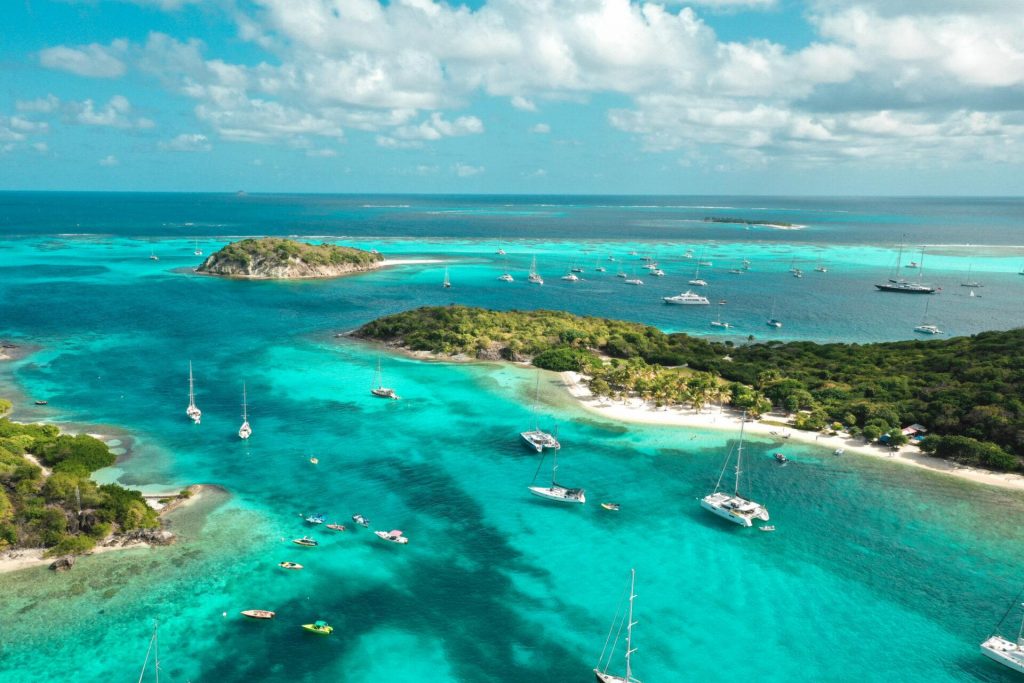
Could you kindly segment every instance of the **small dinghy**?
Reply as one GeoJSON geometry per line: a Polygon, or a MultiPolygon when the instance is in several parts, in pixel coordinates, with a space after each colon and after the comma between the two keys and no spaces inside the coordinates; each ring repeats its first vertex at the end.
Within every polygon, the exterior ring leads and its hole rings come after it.
{"type": "Polygon", "coordinates": [[[301,538],[292,540],[292,543],[304,547],[315,547],[319,545],[317,540],[304,536],[301,538]]]}
{"type": "Polygon", "coordinates": [[[305,624],[301,626],[305,631],[319,635],[329,635],[333,632],[334,628],[325,621],[321,620],[318,620],[311,624],[305,624]]]}
{"type": "Polygon", "coordinates": [[[407,544],[410,540],[402,534],[404,533],[399,530],[393,530],[389,531],[375,531],[374,533],[380,538],[398,544],[407,544]]]}
{"type": "Polygon", "coordinates": [[[275,617],[275,612],[267,610],[262,610],[257,609],[253,610],[245,610],[240,613],[247,617],[255,619],[271,619],[275,617]]]}
{"type": "Polygon", "coordinates": [[[777,462],[781,464],[785,464],[789,462],[789,458],[780,452],[776,452],[773,457],[777,462]]]}
{"type": "Polygon", "coordinates": [[[365,527],[369,527],[370,520],[362,515],[360,514],[354,514],[352,517],[353,522],[361,526],[365,527]]]}
{"type": "Polygon", "coordinates": [[[303,565],[293,562],[287,561],[279,562],[278,566],[281,568],[291,570],[299,570],[303,569],[303,565]]]}
{"type": "Polygon", "coordinates": [[[318,458],[314,457],[310,457],[309,462],[315,465],[319,463],[319,462],[318,458]]]}
{"type": "Polygon", "coordinates": [[[33,403],[38,406],[43,406],[48,404],[48,400],[37,400],[33,403]]]}
{"type": "Polygon", "coordinates": [[[601,507],[607,510],[616,511],[620,511],[620,504],[611,502],[601,502],[601,507]]]}
{"type": "Polygon", "coordinates": [[[773,525],[765,525],[767,526],[763,526],[759,527],[759,530],[763,532],[774,532],[777,528],[773,525]]]}
{"type": "Polygon", "coordinates": [[[325,515],[322,513],[307,515],[304,519],[306,523],[317,525],[325,523],[325,515]]]}
{"type": "Polygon", "coordinates": [[[327,524],[325,528],[332,530],[342,532],[346,530],[346,526],[339,524],[327,524]]]}

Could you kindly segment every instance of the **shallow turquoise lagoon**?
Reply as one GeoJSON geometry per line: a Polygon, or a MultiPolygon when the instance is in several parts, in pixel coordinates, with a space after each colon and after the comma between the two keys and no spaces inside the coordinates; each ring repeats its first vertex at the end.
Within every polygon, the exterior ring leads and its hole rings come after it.
{"type": "MultiPolygon", "coordinates": [[[[668,310],[659,297],[683,290],[695,264],[682,254],[700,243],[427,239],[356,239],[395,257],[447,260],[454,288],[442,291],[443,263],[409,265],[342,280],[282,283],[231,281],[195,276],[191,239],[142,240],[111,236],[10,238],[0,247],[0,334],[40,349],[3,367],[5,392],[18,398],[15,418],[73,422],[119,438],[132,454],[100,476],[135,485],[217,484],[225,489],[171,515],[182,542],[168,549],[117,552],[85,558],[67,575],[34,570],[0,576],[0,681],[24,681],[76,671],[77,681],[137,678],[155,619],[160,621],[161,679],[172,681],[439,681],[588,680],[634,567],[638,585],[635,671],[642,680],[1011,681],[976,649],[1020,588],[1023,496],[877,461],[786,443],[792,464],[779,468],[770,456],[781,444],[751,439],[746,468],[753,494],[767,503],[778,531],[771,535],[727,526],[699,509],[698,498],[712,487],[735,434],[616,424],[575,408],[553,376],[542,375],[539,420],[560,430],[559,481],[587,488],[588,504],[566,509],[529,496],[525,486],[550,476],[550,464],[520,446],[517,433],[532,424],[535,371],[505,365],[432,363],[384,354],[384,380],[403,396],[397,403],[369,397],[378,349],[333,336],[389,311],[451,302],[512,308],[550,307],[631,319],[702,333],[712,312],[668,310]],[[642,288],[621,288],[613,269],[571,286],[558,279],[575,261],[589,270],[610,253],[639,266],[633,251],[656,254],[667,276],[642,288]],[[362,528],[339,533],[306,527],[299,513],[322,511],[339,522],[360,511],[379,529],[403,529],[408,546],[387,545],[362,528]],[[203,424],[194,427],[185,416],[188,361],[193,361],[203,424]],[[254,435],[247,443],[236,438],[245,381],[254,435]],[[298,626],[322,617],[337,628],[329,639],[306,635],[298,626]],[[542,288],[527,288],[525,273],[534,254],[549,282],[542,288]],[[273,622],[248,622],[237,613],[254,607],[278,611],[273,622]],[[301,549],[288,541],[307,532],[322,541],[317,549],[301,549]],[[499,283],[504,246],[517,283],[499,283]],[[302,572],[284,572],[275,565],[286,558],[306,565],[302,572]],[[599,508],[604,499],[621,503],[618,514],[599,508]]],[[[771,334],[762,321],[774,297],[789,338],[870,340],[907,338],[922,314],[917,300],[875,294],[871,285],[894,265],[891,250],[863,246],[781,245],[721,240],[706,252],[714,263],[712,289],[738,327],[737,341],[771,334]],[[746,256],[752,271],[729,284],[727,269],[746,256]],[[801,281],[787,273],[794,258],[811,266],[801,281]]],[[[1021,324],[1020,278],[1012,254],[929,255],[929,278],[951,284],[932,300],[930,314],[955,332],[1021,324]],[[987,281],[983,297],[962,298],[957,281],[969,266],[987,281]]],[[[226,240],[201,241],[207,255],[226,240]]]]}

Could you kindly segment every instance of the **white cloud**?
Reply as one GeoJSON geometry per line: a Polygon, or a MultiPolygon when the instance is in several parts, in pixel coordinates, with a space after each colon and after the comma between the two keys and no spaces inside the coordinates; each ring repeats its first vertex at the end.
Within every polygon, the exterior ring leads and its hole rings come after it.
{"type": "Polygon", "coordinates": [[[438,140],[444,137],[459,136],[482,133],[484,129],[482,121],[474,116],[463,116],[451,121],[445,120],[441,113],[435,112],[427,120],[415,125],[402,126],[394,130],[395,137],[407,140],[425,140],[429,141],[438,140]]]}
{"type": "Polygon", "coordinates": [[[92,99],[88,99],[81,102],[73,102],[68,105],[73,113],[73,120],[78,123],[86,125],[101,126],[126,129],[133,128],[145,129],[154,127],[154,122],[148,118],[140,117],[133,117],[134,110],[130,102],[125,96],[115,95],[109,100],[107,104],[98,109],[92,99]]]}
{"type": "Polygon", "coordinates": [[[454,165],[454,171],[458,177],[471,177],[483,173],[485,169],[483,166],[474,166],[460,162],[459,162],[454,165]]]}
{"type": "Polygon", "coordinates": [[[308,149],[305,153],[307,157],[316,158],[332,158],[337,156],[337,151],[333,149],[325,148],[319,149],[308,149]]]}
{"type": "Polygon", "coordinates": [[[167,151],[190,152],[208,152],[212,150],[212,146],[206,136],[202,134],[187,134],[183,133],[170,140],[163,141],[158,144],[159,148],[167,151]]]}
{"type": "Polygon", "coordinates": [[[545,123],[538,123],[531,127],[530,132],[537,134],[547,134],[551,132],[551,128],[549,124],[545,123]]]}
{"type": "Polygon", "coordinates": [[[49,94],[44,98],[40,98],[32,100],[19,100],[14,104],[18,112],[27,112],[50,113],[56,111],[61,101],[56,96],[49,94]]]}
{"type": "Polygon", "coordinates": [[[12,129],[27,133],[40,132],[45,132],[49,130],[49,124],[45,122],[39,122],[30,120],[17,116],[12,116],[9,120],[9,124],[12,129]]]}
{"type": "Polygon", "coordinates": [[[39,60],[43,67],[69,72],[83,77],[102,78],[118,78],[126,72],[125,63],[116,55],[125,51],[128,42],[116,39],[110,46],[104,46],[94,43],[78,47],[58,46],[39,51],[39,60]]]}
{"type": "Polygon", "coordinates": [[[537,107],[533,101],[520,95],[514,95],[510,101],[512,106],[517,109],[524,111],[537,112],[537,107]]]}
{"type": "Polygon", "coordinates": [[[102,158],[98,161],[99,165],[106,167],[111,167],[119,165],[119,161],[117,157],[112,154],[102,158]]]}

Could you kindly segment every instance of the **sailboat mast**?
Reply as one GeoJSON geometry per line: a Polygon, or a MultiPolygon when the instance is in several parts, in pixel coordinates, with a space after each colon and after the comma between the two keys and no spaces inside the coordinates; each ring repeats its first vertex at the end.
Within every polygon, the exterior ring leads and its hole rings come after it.
{"type": "Polygon", "coordinates": [[[552,487],[556,484],[556,475],[558,466],[557,463],[557,448],[554,452],[553,457],[552,483],[552,487]]]}
{"type": "Polygon", "coordinates": [[[243,422],[247,421],[247,401],[246,386],[245,382],[243,382],[243,422]]]}
{"type": "Polygon", "coordinates": [[[194,383],[192,366],[192,362],[189,360],[189,398],[190,406],[194,406],[194,383]]]}
{"type": "Polygon", "coordinates": [[[746,418],[746,412],[744,412],[741,418],[741,423],[740,440],[737,449],[737,458],[735,470],[735,478],[734,495],[739,496],[739,485],[741,470],[741,463],[743,443],[744,429],[746,418]]]}
{"type": "Polygon", "coordinates": [[[633,619],[633,604],[636,597],[635,590],[635,569],[631,569],[631,583],[629,604],[625,662],[626,660],[625,677],[626,683],[630,683],[632,679],[631,666],[631,655],[636,650],[632,646],[632,628],[637,624],[633,619]]]}
{"type": "Polygon", "coordinates": [[[154,671],[156,683],[159,683],[159,667],[160,665],[159,660],[158,629],[158,622],[155,622],[154,627],[154,634],[153,638],[154,646],[154,671]]]}

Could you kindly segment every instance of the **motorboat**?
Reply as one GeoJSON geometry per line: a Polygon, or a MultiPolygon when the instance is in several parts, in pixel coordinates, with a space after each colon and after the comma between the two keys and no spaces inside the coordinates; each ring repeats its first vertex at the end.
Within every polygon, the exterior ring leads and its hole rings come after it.
{"type": "Polygon", "coordinates": [[[318,525],[325,523],[325,515],[322,513],[318,513],[316,514],[312,514],[304,517],[304,521],[310,524],[318,525]]]}
{"type": "Polygon", "coordinates": [[[287,561],[279,562],[278,566],[281,568],[291,570],[299,570],[303,569],[303,565],[293,562],[287,561]]]}
{"type": "Polygon", "coordinates": [[[409,539],[403,535],[403,532],[399,530],[393,530],[389,531],[374,531],[374,534],[380,538],[397,544],[408,544],[409,539]]]}
{"type": "Polygon", "coordinates": [[[612,502],[603,502],[599,505],[604,509],[612,511],[620,511],[620,504],[612,502]]]}
{"type": "Polygon", "coordinates": [[[318,620],[311,624],[303,624],[302,627],[305,631],[319,635],[329,635],[333,632],[334,628],[325,621],[321,620],[318,620]]]}
{"type": "Polygon", "coordinates": [[[785,464],[789,462],[789,458],[780,452],[776,452],[773,456],[776,461],[781,464],[785,464]]]}
{"type": "Polygon", "coordinates": [[[361,526],[365,527],[369,527],[370,520],[362,515],[360,514],[354,514],[352,517],[353,522],[361,526]]]}
{"type": "Polygon", "coordinates": [[[302,538],[292,540],[292,543],[304,547],[317,547],[319,544],[319,542],[307,536],[300,537],[302,538]]]}
{"type": "Polygon", "coordinates": [[[331,523],[333,524],[327,524],[324,526],[328,529],[336,531],[343,532],[347,529],[345,526],[341,524],[331,523]]]}
{"type": "Polygon", "coordinates": [[[255,610],[247,610],[241,611],[241,614],[247,617],[255,619],[273,619],[275,615],[275,612],[267,610],[253,609],[255,610]]]}

